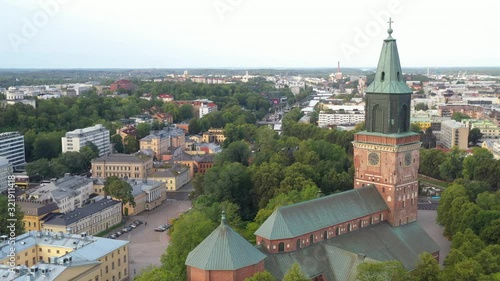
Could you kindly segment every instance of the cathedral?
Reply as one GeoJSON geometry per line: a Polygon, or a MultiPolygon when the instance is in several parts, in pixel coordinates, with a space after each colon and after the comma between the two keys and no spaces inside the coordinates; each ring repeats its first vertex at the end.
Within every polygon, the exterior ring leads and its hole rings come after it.
{"type": "Polygon", "coordinates": [[[189,281],[207,281],[216,280],[241,281],[257,272],[267,270],[278,280],[282,280],[287,271],[294,263],[298,263],[308,278],[315,281],[333,281],[356,280],[356,266],[365,261],[380,262],[398,259],[408,271],[414,269],[421,253],[428,252],[439,260],[439,247],[417,223],[419,149],[421,144],[419,135],[410,131],[410,107],[412,90],[406,85],[402,74],[396,42],[389,27],[388,36],[384,41],[374,80],[366,90],[366,131],[358,132],[354,138],[354,189],[348,191],[277,208],[255,233],[257,246],[253,246],[231,229],[223,218],[220,226],[189,254],[186,263],[189,281]]]}

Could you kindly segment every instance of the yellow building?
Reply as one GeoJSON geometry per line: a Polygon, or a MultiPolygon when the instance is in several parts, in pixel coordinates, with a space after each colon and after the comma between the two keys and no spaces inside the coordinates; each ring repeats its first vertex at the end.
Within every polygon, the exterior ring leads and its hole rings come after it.
{"type": "Polygon", "coordinates": [[[109,154],[92,160],[92,176],[95,178],[101,178],[105,179],[111,176],[116,176],[120,178],[139,179],[146,178],[149,174],[153,166],[153,158],[149,156],[141,154],[136,155],[118,154],[109,154]]]}
{"type": "Polygon", "coordinates": [[[154,180],[164,182],[166,185],[166,191],[175,191],[177,190],[186,184],[191,180],[190,170],[187,166],[177,165],[167,170],[160,170],[153,173],[152,176],[154,180]]]}
{"type": "Polygon", "coordinates": [[[52,214],[45,217],[42,226],[42,230],[54,232],[66,232],[69,228],[72,233],[80,233],[85,232],[90,235],[93,235],[101,232],[121,222],[122,220],[122,205],[120,201],[109,199],[102,199],[102,200],[95,202],[70,212],[63,214],[52,214]]]}
{"type": "Polygon", "coordinates": [[[55,202],[45,202],[35,201],[24,199],[16,199],[16,205],[20,207],[21,210],[24,214],[23,221],[25,230],[28,231],[37,230],[41,230],[41,225],[45,216],[52,212],[58,212],[59,208],[55,202]]]}
{"type": "Polygon", "coordinates": [[[29,280],[33,281],[50,280],[62,281],[77,280],[116,280],[129,280],[129,260],[128,241],[109,239],[89,236],[85,234],[70,234],[62,232],[36,231],[31,231],[16,237],[14,246],[7,243],[0,244],[0,280],[29,280]],[[15,247],[15,251],[11,251],[11,247],[15,247]]]}
{"type": "Polygon", "coordinates": [[[224,129],[220,128],[210,128],[208,131],[203,133],[202,137],[202,141],[208,143],[214,142],[216,143],[220,143],[224,142],[226,138],[224,134],[224,129]]]}
{"type": "Polygon", "coordinates": [[[167,152],[169,145],[169,135],[162,131],[158,131],[151,134],[145,137],[140,140],[140,149],[141,151],[145,150],[149,150],[153,151],[156,158],[159,159],[161,155],[167,152]]]}

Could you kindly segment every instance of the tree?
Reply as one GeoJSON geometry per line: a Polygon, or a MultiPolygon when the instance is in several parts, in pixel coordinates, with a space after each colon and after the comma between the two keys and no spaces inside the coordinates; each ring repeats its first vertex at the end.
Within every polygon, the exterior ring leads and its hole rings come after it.
{"type": "Polygon", "coordinates": [[[151,125],[147,123],[141,123],[136,126],[136,139],[139,140],[149,135],[151,130],[151,125]]]}
{"type": "Polygon", "coordinates": [[[276,280],[272,274],[267,271],[262,271],[264,272],[259,272],[255,273],[252,277],[246,278],[245,281],[274,281],[276,280]]]}
{"type": "Polygon", "coordinates": [[[140,275],[134,278],[133,280],[136,281],[158,281],[171,280],[175,280],[175,276],[173,273],[162,267],[157,267],[149,266],[141,271],[140,275]]]}
{"type": "Polygon", "coordinates": [[[190,120],[188,127],[188,134],[192,135],[197,134],[198,134],[202,131],[201,130],[199,122],[199,119],[195,118],[194,118],[190,120]]]}
{"type": "Polygon", "coordinates": [[[454,112],[452,115],[451,119],[457,121],[457,122],[461,122],[464,119],[468,119],[471,117],[466,114],[459,112],[454,112]]]}
{"type": "Polygon", "coordinates": [[[419,260],[414,271],[412,271],[412,275],[419,281],[439,281],[438,276],[440,271],[440,267],[438,263],[434,257],[430,253],[425,252],[420,255],[419,260]]]}
{"type": "Polygon", "coordinates": [[[289,268],[287,272],[284,276],[283,281],[309,281],[310,279],[306,277],[306,276],[302,271],[299,264],[298,263],[294,263],[290,269],[289,268]]]}
{"type": "Polygon", "coordinates": [[[439,166],[440,174],[441,178],[448,181],[452,181],[462,176],[463,160],[466,154],[462,151],[456,147],[453,147],[450,153],[448,153],[445,161],[439,166]]]}
{"type": "Polygon", "coordinates": [[[193,118],[193,106],[190,104],[184,104],[180,106],[179,111],[179,119],[182,121],[193,118]]]}
{"type": "Polygon", "coordinates": [[[469,131],[469,135],[468,139],[469,143],[472,143],[472,145],[476,145],[478,141],[482,138],[483,134],[481,132],[479,128],[474,128],[469,131]]]}
{"type": "Polygon", "coordinates": [[[89,165],[91,161],[99,156],[99,149],[92,143],[91,143],[97,150],[97,151],[92,148],[93,147],[89,145],[83,146],[85,147],[80,148],[80,153],[89,165]]]}
{"type": "Polygon", "coordinates": [[[1,195],[0,193],[0,233],[5,234],[11,237],[10,233],[14,232],[16,236],[21,234],[25,232],[24,228],[23,219],[24,215],[19,206],[8,203],[14,201],[11,201],[16,199],[10,193],[9,196],[1,195]],[[15,222],[7,221],[10,219],[15,219],[15,222]]]}
{"type": "Polygon", "coordinates": [[[422,134],[424,133],[420,127],[417,123],[411,123],[410,126],[410,131],[413,132],[417,133],[422,134]]]}
{"type": "Polygon", "coordinates": [[[427,111],[429,109],[427,104],[423,103],[417,103],[415,106],[415,111],[421,111],[419,110],[427,111]]]}
{"type": "Polygon", "coordinates": [[[388,261],[386,262],[363,262],[357,266],[357,277],[359,281],[405,281],[410,280],[410,275],[403,266],[401,262],[397,261],[388,261]]]}
{"type": "Polygon", "coordinates": [[[203,213],[196,210],[184,214],[172,225],[173,229],[170,234],[170,244],[165,254],[162,255],[161,260],[162,266],[163,268],[172,272],[175,278],[164,280],[186,280],[186,268],[185,264],[187,255],[207,237],[215,228],[216,224],[206,217],[203,213]]]}
{"type": "Polygon", "coordinates": [[[231,143],[227,148],[217,155],[216,160],[216,165],[221,165],[227,162],[238,162],[248,167],[249,162],[249,158],[251,153],[249,148],[247,144],[243,141],[236,141],[231,143]]]}
{"type": "MultiPolygon", "coordinates": [[[[108,194],[113,197],[121,201],[124,207],[127,203],[135,207],[135,203],[134,198],[132,194],[132,187],[130,184],[123,180],[118,179],[114,177],[110,181],[109,177],[106,181],[106,184],[109,180],[110,182],[111,183],[105,185],[104,189],[106,194],[108,194]]],[[[125,213],[124,215],[129,215],[125,213]]]]}
{"type": "Polygon", "coordinates": [[[125,137],[124,142],[124,153],[129,154],[137,152],[139,149],[139,143],[137,139],[133,136],[129,135],[125,137]]]}
{"type": "Polygon", "coordinates": [[[121,135],[117,134],[116,134],[111,137],[111,142],[113,145],[113,149],[118,153],[124,153],[124,148],[123,141],[121,135]]]}

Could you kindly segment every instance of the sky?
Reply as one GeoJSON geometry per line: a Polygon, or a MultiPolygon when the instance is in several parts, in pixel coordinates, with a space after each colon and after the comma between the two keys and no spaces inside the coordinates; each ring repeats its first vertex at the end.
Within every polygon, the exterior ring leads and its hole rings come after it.
{"type": "Polygon", "coordinates": [[[0,0],[0,68],[255,68],[292,68],[336,67],[339,60],[342,67],[374,67],[377,63],[383,39],[387,37],[388,17],[392,18],[393,37],[397,39],[402,67],[500,66],[500,38],[497,20],[500,1],[433,0],[310,0],[306,1],[274,0],[65,0],[0,0]]]}

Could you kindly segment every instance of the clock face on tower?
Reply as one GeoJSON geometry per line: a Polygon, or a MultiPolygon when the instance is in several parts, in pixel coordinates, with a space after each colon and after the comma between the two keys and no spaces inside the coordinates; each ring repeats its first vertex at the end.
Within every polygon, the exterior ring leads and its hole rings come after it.
{"type": "Polygon", "coordinates": [[[406,166],[407,166],[411,165],[412,159],[412,154],[409,152],[407,152],[404,157],[404,161],[406,166]]]}
{"type": "Polygon", "coordinates": [[[373,152],[372,152],[368,154],[368,161],[369,165],[375,166],[379,164],[380,158],[380,157],[379,153],[373,152]]]}

